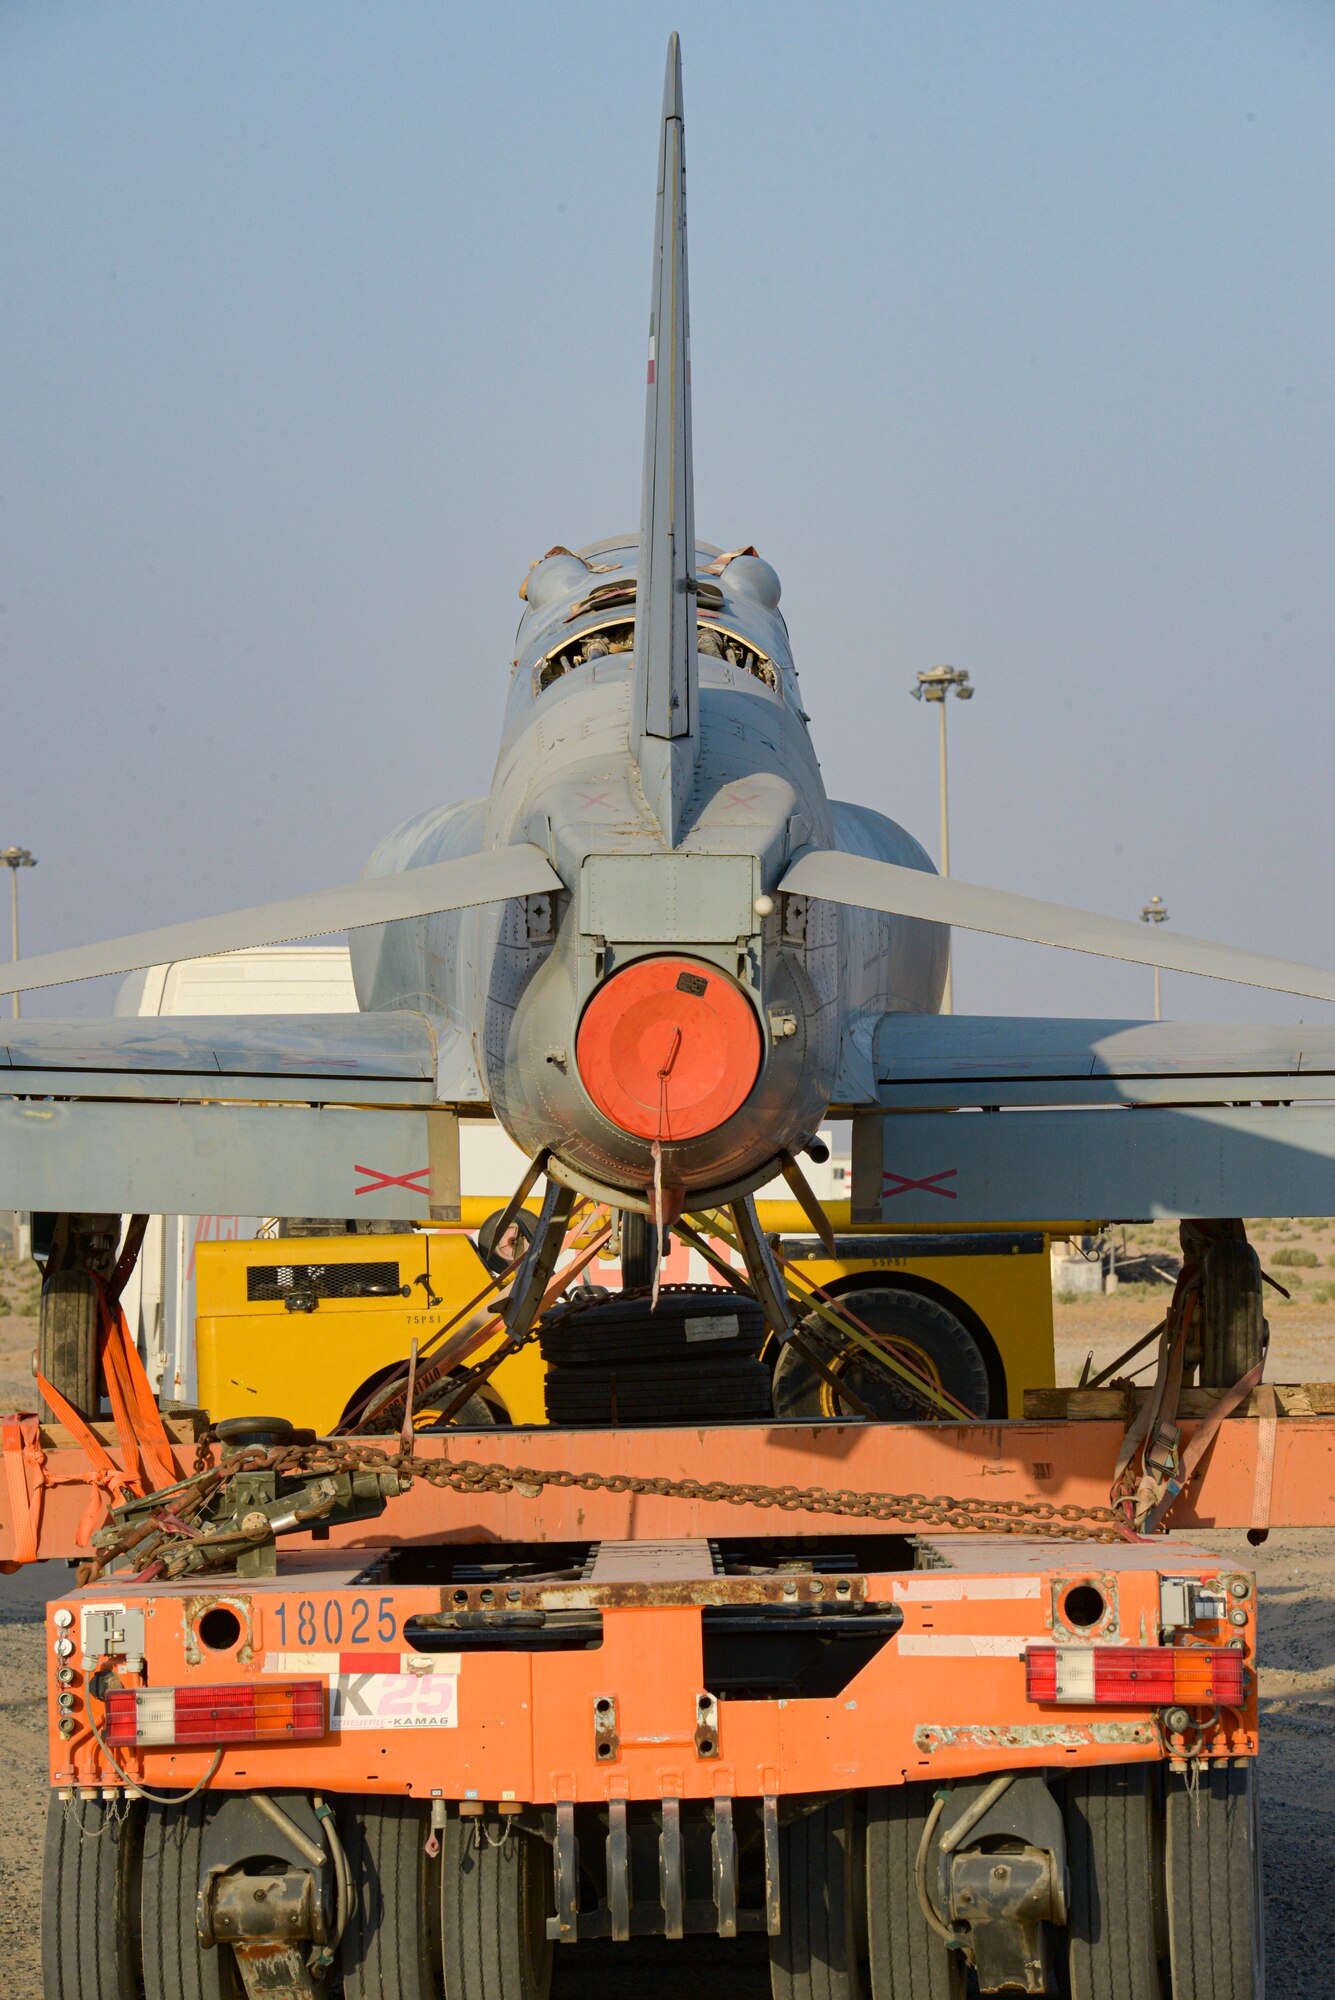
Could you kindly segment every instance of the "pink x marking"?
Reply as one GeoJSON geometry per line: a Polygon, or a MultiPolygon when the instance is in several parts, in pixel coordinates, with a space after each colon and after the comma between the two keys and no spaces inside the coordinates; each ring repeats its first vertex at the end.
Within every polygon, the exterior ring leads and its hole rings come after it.
{"type": "Polygon", "coordinates": [[[923,1179],[913,1179],[889,1172],[883,1174],[883,1199],[888,1199],[909,1191],[929,1191],[948,1199],[958,1199],[957,1191],[943,1187],[939,1183],[955,1177],[957,1170],[950,1168],[923,1179]]]}
{"type": "Polygon", "coordinates": [[[745,809],[753,805],[760,795],[757,791],[742,796],[736,789],[730,789],[728,793],[729,801],[735,806],[745,809]]]}
{"type": "Polygon", "coordinates": [[[363,1184],[356,1187],[354,1191],[358,1196],[399,1186],[410,1192],[425,1194],[430,1192],[430,1167],[399,1176],[388,1175],[361,1165],[355,1165],[353,1172],[370,1177],[363,1184]]]}
{"type": "Polygon", "coordinates": [[[597,794],[591,794],[582,792],[578,795],[584,803],[591,805],[609,805],[610,803],[607,792],[603,791],[597,794]]]}

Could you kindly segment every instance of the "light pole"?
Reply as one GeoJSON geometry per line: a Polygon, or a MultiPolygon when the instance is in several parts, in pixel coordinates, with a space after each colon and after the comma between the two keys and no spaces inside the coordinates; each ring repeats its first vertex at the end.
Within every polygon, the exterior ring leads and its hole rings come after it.
{"type": "MultiPolygon", "coordinates": [[[[17,846],[11,846],[0,850],[0,860],[11,870],[11,958],[16,965],[19,958],[19,930],[18,869],[36,866],[36,859],[28,849],[17,846]]],[[[20,1014],[20,997],[17,991],[12,994],[12,1013],[16,1019],[20,1014]]]]}
{"type": "MultiPolygon", "coordinates": [[[[1141,920],[1156,926],[1168,920],[1169,913],[1161,897],[1155,894],[1141,911],[1141,920]]],[[[1156,1021],[1161,1021],[1161,1002],[1160,969],[1157,965],[1153,967],[1154,977],[1154,1017],[1156,1021]]]]}
{"type": "MultiPolygon", "coordinates": [[[[967,670],[958,670],[948,665],[937,665],[931,669],[917,671],[917,684],[911,691],[915,699],[939,704],[939,742],[940,869],[943,876],[949,877],[948,784],[946,703],[952,689],[960,700],[970,700],[976,692],[967,670]]],[[[947,1014],[953,1013],[953,989],[951,964],[948,956],[941,1011],[947,1014]]]]}

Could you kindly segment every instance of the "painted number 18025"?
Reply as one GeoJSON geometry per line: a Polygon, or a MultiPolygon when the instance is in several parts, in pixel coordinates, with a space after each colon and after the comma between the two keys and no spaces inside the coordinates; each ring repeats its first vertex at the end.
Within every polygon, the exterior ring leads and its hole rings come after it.
{"type": "Polygon", "coordinates": [[[274,1607],[281,1645],[309,1648],[321,1645],[330,1648],[365,1645],[388,1646],[398,1637],[398,1625],[391,1597],[342,1599],[331,1595],[318,1601],[305,1597],[294,1604],[281,1601],[274,1607]]]}

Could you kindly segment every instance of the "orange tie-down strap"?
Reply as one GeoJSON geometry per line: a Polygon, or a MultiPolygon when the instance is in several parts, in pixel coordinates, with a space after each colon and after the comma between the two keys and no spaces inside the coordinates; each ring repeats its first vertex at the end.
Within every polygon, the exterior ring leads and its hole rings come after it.
{"type": "Polygon", "coordinates": [[[117,1298],[99,1283],[100,1360],[115,1423],[122,1462],[119,1467],[82,1414],[38,1371],[38,1387],[55,1417],[81,1446],[92,1470],[79,1476],[51,1475],[42,1445],[39,1420],[34,1416],[13,1416],[0,1419],[6,1486],[15,1535],[15,1561],[2,1565],[6,1571],[38,1559],[43,1496],[47,1487],[59,1484],[85,1485],[94,1489],[76,1536],[79,1547],[87,1547],[109,1508],[127,1497],[142,1497],[177,1483],[181,1475],[157,1403],[117,1298]]]}

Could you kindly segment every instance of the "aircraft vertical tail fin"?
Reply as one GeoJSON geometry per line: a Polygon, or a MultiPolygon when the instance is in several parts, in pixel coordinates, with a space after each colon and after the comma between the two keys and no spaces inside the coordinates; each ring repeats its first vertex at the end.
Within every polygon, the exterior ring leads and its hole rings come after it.
{"type": "Polygon", "coordinates": [[[680,50],[676,33],[669,40],[661,133],[650,325],[647,400],[630,747],[641,773],[646,795],[670,847],[678,844],[693,781],[698,741],[698,675],[693,567],[695,555],[687,275],[685,175],[680,50]]]}

